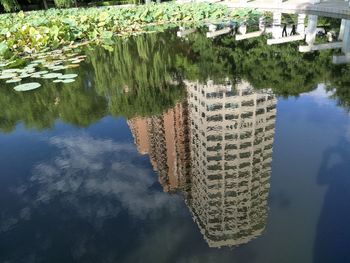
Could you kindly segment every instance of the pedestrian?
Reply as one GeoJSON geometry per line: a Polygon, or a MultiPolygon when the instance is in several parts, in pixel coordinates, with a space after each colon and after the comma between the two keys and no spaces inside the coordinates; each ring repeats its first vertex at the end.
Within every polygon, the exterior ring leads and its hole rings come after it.
{"type": "Polygon", "coordinates": [[[290,36],[295,35],[296,35],[296,27],[293,23],[292,28],[290,35],[290,36]]]}
{"type": "Polygon", "coordinates": [[[283,36],[287,37],[287,29],[286,31],[287,27],[287,24],[284,24],[282,32],[282,37],[285,37],[283,36]]]}

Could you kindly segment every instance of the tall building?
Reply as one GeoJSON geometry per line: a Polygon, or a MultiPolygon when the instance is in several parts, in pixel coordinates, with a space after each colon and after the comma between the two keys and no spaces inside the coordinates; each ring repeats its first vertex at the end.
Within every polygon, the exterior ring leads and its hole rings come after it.
{"type": "Polygon", "coordinates": [[[276,111],[276,98],[272,93],[266,90],[262,91],[255,91],[248,82],[242,81],[234,86],[230,84],[218,85],[210,81],[206,83],[192,82],[186,81],[186,85],[188,94],[187,101],[178,103],[175,107],[161,115],[144,118],[135,118],[129,121],[129,125],[133,134],[139,152],[143,154],[149,154],[151,162],[159,177],[160,182],[165,192],[180,190],[184,193],[186,202],[202,234],[210,247],[233,246],[243,244],[260,235],[265,227],[267,218],[269,182],[272,158],[272,149],[276,111]]]}
{"type": "Polygon", "coordinates": [[[142,154],[149,154],[154,170],[158,172],[159,180],[165,192],[178,190],[187,185],[188,172],[189,166],[189,144],[187,126],[188,128],[187,105],[187,101],[176,103],[174,108],[170,109],[161,115],[144,118],[134,118],[128,121],[128,123],[134,137],[134,140],[138,150],[142,154]]]}
{"type": "Polygon", "coordinates": [[[267,203],[272,156],[272,149],[276,109],[276,98],[270,92],[264,91],[259,92],[254,90],[249,83],[243,81],[234,87],[230,84],[224,85],[214,85],[212,81],[208,81],[205,85],[198,82],[187,82],[190,126],[191,172],[191,184],[186,202],[205,239],[210,247],[233,246],[245,243],[260,235],[265,228],[267,217],[267,203]]]}

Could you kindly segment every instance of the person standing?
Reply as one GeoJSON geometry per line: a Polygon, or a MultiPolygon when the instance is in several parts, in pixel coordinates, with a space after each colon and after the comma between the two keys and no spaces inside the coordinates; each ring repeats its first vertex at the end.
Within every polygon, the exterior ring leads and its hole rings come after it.
{"type": "Polygon", "coordinates": [[[296,27],[293,23],[292,28],[290,35],[290,36],[295,35],[296,35],[296,27]]]}
{"type": "Polygon", "coordinates": [[[284,24],[282,32],[282,37],[287,37],[287,30],[286,30],[287,28],[287,24],[284,24]]]}

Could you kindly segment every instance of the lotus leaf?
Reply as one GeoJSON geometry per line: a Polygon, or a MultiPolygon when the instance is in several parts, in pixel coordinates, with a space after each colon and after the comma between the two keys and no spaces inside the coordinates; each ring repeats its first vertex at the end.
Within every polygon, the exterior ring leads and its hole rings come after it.
{"type": "Polygon", "coordinates": [[[3,74],[10,73],[15,73],[19,71],[21,69],[14,68],[12,69],[6,69],[2,71],[3,74]]]}
{"type": "Polygon", "coordinates": [[[63,75],[60,73],[50,73],[42,75],[42,78],[46,79],[50,79],[57,78],[61,77],[63,75]]]}
{"type": "Polygon", "coordinates": [[[57,77],[60,79],[70,79],[74,78],[78,76],[77,74],[66,74],[64,75],[59,76],[61,77],[57,77]]]}
{"type": "Polygon", "coordinates": [[[45,71],[40,71],[34,73],[36,74],[47,74],[49,72],[47,71],[43,70],[45,71]]]}
{"type": "Polygon", "coordinates": [[[12,83],[19,82],[23,79],[19,78],[12,78],[14,79],[7,80],[6,83],[12,83]]]}
{"type": "Polygon", "coordinates": [[[4,74],[0,75],[0,79],[8,79],[13,78],[17,76],[17,74],[13,73],[6,73],[8,74],[4,74]]]}
{"type": "Polygon", "coordinates": [[[32,83],[27,83],[19,85],[14,87],[14,90],[19,91],[27,91],[36,89],[40,87],[41,85],[40,83],[34,82],[30,82],[32,83]]]}

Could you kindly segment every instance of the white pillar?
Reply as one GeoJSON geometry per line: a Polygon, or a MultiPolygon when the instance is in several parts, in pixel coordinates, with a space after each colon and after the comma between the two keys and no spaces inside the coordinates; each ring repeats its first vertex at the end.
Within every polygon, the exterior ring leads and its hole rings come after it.
{"type": "Polygon", "coordinates": [[[265,21],[265,17],[261,16],[259,19],[259,30],[261,31],[265,31],[265,26],[266,28],[265,21]]]}
{"type": "Polygon", "coordinates": [[[281,24],[281,20],[282,16],[281,12],[274,12],[273,15],[272,32],[272,33],[273,38],[280,38],[282,33],[281,24]]]}
{"type": "Polygon", "coordinates": [[[297,24],[297,28],[296,30],[298,34],[303,35],[305,34],[305,19],[306,15],[304,14],[300,14],[298,15],[297,24]]]}
{"type": "Polygon", "coordinates": [[[308,25],[306,31],[306,42],[310,45],[311,45],[315,42],[316,34],[317,24],[318,16],[314,15],[309,15],[308,18],[308,25]]]}
{"type": "Polygon", "coordinates": [[[346,22],[345,18],[344,20],[343,18],[341,21],[340,29],[339,33],[338,40],[342,40],[344,35],[344,30],[346,22]]]}
{"type": "Polygon", "coordinates": [[[246,34],[247,29],[247,25],[244,23],[240,25],[238,29],[238,32],[243,35],[246,34]]]}
{"type": "Polygon", "coordinates": [[[350,20],[346,20],[345,22],[343,35],[343,39],[342,52],[345,53],[345,54],[350,52],[350,20]]]}
{"type": "Polygon", "coordinates": [[[208,26],[208,30],[211,32],[212,32],[216,31],[217,27],[217,26],[213,24],[209,24],[208,26]]]}

